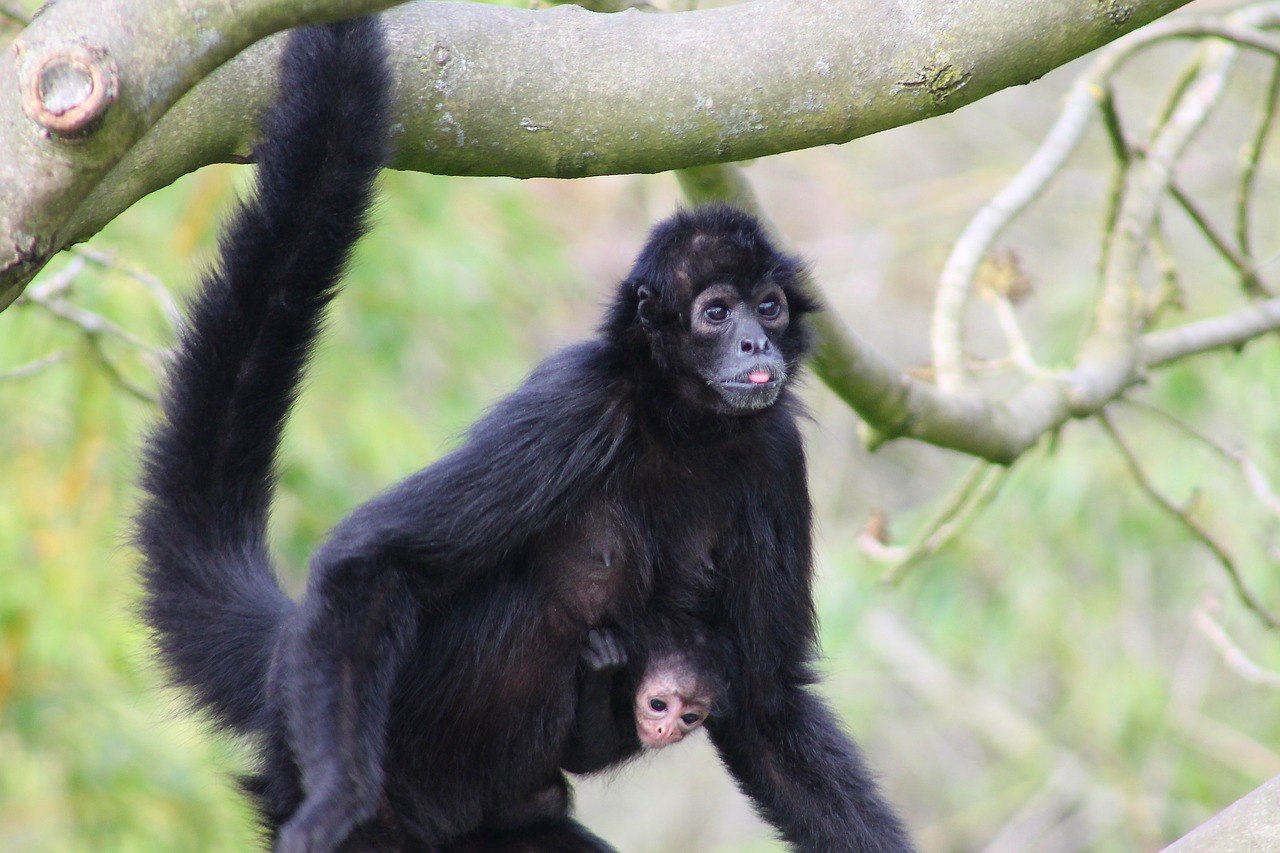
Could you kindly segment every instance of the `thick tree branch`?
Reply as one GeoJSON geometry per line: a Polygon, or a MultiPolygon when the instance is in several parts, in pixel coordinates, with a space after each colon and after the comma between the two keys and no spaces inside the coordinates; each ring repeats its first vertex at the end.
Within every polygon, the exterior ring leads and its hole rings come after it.
{"type": "Polygon", "coordinates": [[[232,4],[219,0],[188,0],[178,3],[137,0],[61,0],[44,8],[0,57],[0,307],[12,302],[27,279],[57,250],[76,240],[65,232],[71,211],[111,172],[121,158],[197,81],[262,37],[292,25],[375,11],[391,5],[394,0],[253,0],[232,4]]]}
{"type": "Polygon", "coordinates": [[[1254,790],[1184,837],[1165,848],[1165,853],[1194,853],[1198,851],[1260,851],[1280,849],[1280,777],[1276,777],[1254,790]]]}
{"type": "MultiPolygon", "coordinates": [[[[458,174],[571,177],[591,174],[649,172],[748,158],[850,139],[949,111],[1010,85],[1024,83],[1184,4],[1188,0],[1042,0],[1033,4],[937,1],[890,5],[876,0],[752,0],[735,6],[677,14],[595,14],[573,6],[535,11],[451,3],[413,3],[387,15],[398,85],[399,168],[458,174]]],[[[177,4],[140,0],[61,0],[33,22],[0,61],[0,228],[0,305],[7,304],[53,252],[87,238],[139,198],[197,167],[245,154],[256,131],[256,117],[272,95],[278,39],[258,45],[208,77],[170,109],[195,82],[260,37],[287,25],[391,6],[391,0],[255,0],[234,4],[205,0],[177,4]],[[30,91],[51,57],[70,64],[74,80],[101,79],[102,113],[75,132],[89,134],[72,143],[48,128],[57,117],[23,109],[20,92],[30,91]]]]}

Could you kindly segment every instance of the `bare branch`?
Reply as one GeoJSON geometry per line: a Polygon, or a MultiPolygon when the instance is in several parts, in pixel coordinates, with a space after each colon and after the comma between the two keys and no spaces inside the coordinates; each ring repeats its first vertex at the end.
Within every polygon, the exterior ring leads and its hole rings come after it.
{"type": "MultiPolygon", "coordinates": [[[[1180,18],[1159,22],[1104,49],[1088,73],[1074,85],[1057,123],[1027,165],[970,223],[954,247],[940,277],[933,318],[932,335],[939,387],[954,392],[967,388],[963,339],[964,317],[978,265],[1007,224],[1041,194],[1078,146],[1098,100],[1105,100],[1105,82],[1136,52],[1157,42],[1173,38],[1213,36],[1280,56],[1280,41],[1251,27],[1276,12],[1275,3],[1250,8],[1228,20],[1212,18],[1180,18]]],[[[1146,183],[1156,184],[1186,142],[1179,133],[1163,133],[1165,151],[1153,149],[1156,162],[1148,166],[1144,180],[1128,188],[1129,209],[1118,211],[1120,230],[1141,239],[1149,231],[1148,215],[1142,213],[1146,200],[1138,190],[1146,183]]],[[[1100,335],[1112,335],[1116,311],[1106,308],[1100,313],[1100,335]]],[[[1205,82],[1193,102],[1180,97],[1184,112],[1211,95],[1205,82]]],[[[1129,266],[1129,254],[1115,262],[1107,276],[1112,279],[1129,266]]],[[[1118,283],[1104,290],[1103,306],[1112,305],[1121,288],[1118,283]]],[[[1179,128],[1193,130],[1199,125],[1187,113],[1179,120],[1179,128]]],[[[1229,63],[1233,52],[1223,48],[1224,62],[1229,63]]]]}
{"type": "Polygon", "coordinates": [[[1254,297],[1271,295],[1269,289],[1263,284],[1249,259],[1238,252],[1225,236],[1221,234],[1195,202],[1175,183],[1170,183],[1169,190],[1171,195],[1218,253],[1235,269],[1241,280],[1241,286],[1247,295],[1254,297]]]}
{"type": "Polygon", "coordinates": [[[1204,319],[1169,329],[1152,332],[1145,335],[1139,341],[1139,359],[1146,369],[1159,368],[1173,361],[1217,349],[1239,347],[1260,336],[1280,328],[1280,297],[1252,303],[1227,314],[1204,319]]]}
{"type": "Polygon", "coordinates": [[[1263,507],[1271,514],[1280,519],[1280,499],[1262,472],[1249,456],[1242,450],[1229,447],[1208,434],[1165,410],[1145,402],[1126,397],[1119,401],[1159,418],[1192,439],[1207,447],[1239,470],[1240,474],[1263,507]]]}
{"type": "Polygon", "coordinates": [[[148,293],[160,308],[171,328],[175,331],[181,326],[181,313],[168,287],[155,276],[147,272],[119,263],[116,259],[105,253],[84,247],[77,247],[69,250],[75,255],[99,267],[118,272],[139,283],[148,293]]]}
{"type": "Polygon", "coordinates": [[[1280,60],[1272,64],[1271,73],[1254,131],[1242,149],[1240,173],[1237,185],[1237,202],[1235,212],[1235,231],[1237,244],[1242,255],[1247,258],[1253,258],[1249,228],[1249,209],[1255,185],[1257,167],[1272,126],[1280,95],[1280,60]]]}
{"type": "Polygon", "coordinates": [[[1211,850],[1249,850],[1260,851],[1280,849],[1280,777],[1276,777],[1245,796],[1225,810],[1166,848],[1165,853],[1195,853],[1211,850]]]}
{"type": "Polygon", "coordinates": [[[967,526],[995,497],[1008,476],[1010,468],[979,462],[972,466],[949,496],[943,500],[935,516],[923,526],[910,546],[891,552],[895,562],[882,574],[881,581],[888,583],[898,583],[911,568],[927,557],[937,553],[953,541],[967,526]]]}
{"type": "Polygon", "coordinates": [[[77,305],[63,298],[49,296],[41,293],[33,294],[29,292],[21,298],[24,303],[36,305],[54,317],[77,328],[86,336],[92,338],[113,337],[130,346],[155,356],[164,357],[167,351],[137,336],[101,315],[77,305]]]}
{"type": "MultiPolygon", "coordinates": [[[[61,271],[36,287],[31,288],[19,298],[19,304],[35,306],[62,322],[72,326],[80,333],[96,363],[113,381],[132,396],[149,403],[158,402],[158,396],[129,379],[104,349],[103,338],[113,338],[155,360],[163,360],[169,357],[169,352],[142,339],[99,314],[72,303],[66,297],[70,292],[76,276],[83,270],[89,258],[77,256],[61,271]]],[[[19,369],[25,375],[61,360],[52,356],[19,369]]]]}
{"type": "Polygon", "coordinates": [[[1149,239],[1152,260],[1159,278],[1159,284],[1149,296],[1143,308],[1140,322],[1141,328],[1147,329],[1156,324],[1167,309],[1183,310],[1186,306],[1185,293],[1171,249],[1164,234],[1161,220],[1154,223],[1149,239]]]}
{"type": "Polygon", "coordinates": [[[1193,624],[1198,632],[1214,647],[1226,666],[1248,683],[1273,688],[1280,688],[1280,673],[1264,669],[1250,658],[1230,637],[1223,626],[1215,620],[1204,607],[1195,609],[1192,618],[1193,624]]]}
{"type": "MultiPolygon", "coordinates": [[[[1048,0],[1016,7],[994,0],[956,4],[939,0],[905,6],[872,0],[756,0],[724,7],[673,14],[595,14],[571,5],[533,11],[444,2],[412,3],[385,15],[397,84],[398,149],[393,166],[442,173],[558,177],[656,171],[744,159],[847,140],[956,109],[994,91],[1030,80],[1189,1],[1127,0],[1124,17],[1099,14],[1097,0],[1048,0]]],[[[393,0],[314,0],[299,10],[285,0],[205,0],[159,5],[146,0],[61,0],[36,19],[19,38],[19,51],[0,54],[0,303],[6,304],[54,251],[88,237],[142,196],[203,164],[243,157],[255,136],[257,117],[273,97],[278,39],[269,39],[223,65],[245,46],[284,26],[371,11],[393,0]],[[75,146],[36,132],[17,95],[47,59],[86,49],[85,67],[95,69],[112,98],[75,146]]]]}
{"type": "Polygon", "coordinates": [[[0,373],[0,382],[15,381],[32,377],[49,368],[65,362],[71,356],[70,351],[59,351],[11,369],[0,373]]]}
{"type": "Polygon", "coordinates": [[[986,297],[992,305],[999,325],[1009,347],[1009,354],[1013,363],[1026,374],[1033,377],[1045,375],[1046,371],[1036,362],[1031,346],[1018,320],[1015,308],[1009,299],[1001,296],[990,295],[986,297]]]}
{"type": "Polygon", "coordinates": [[[1134,479],[1153,501],[1180,523],[1186,531],[1205,546],[1223,568],[1242,603],[1256,614],[1267,627],[1273,629],[1280,627],[1280,621],[1266,609],[1246,585],[1234,559],[1224,546],[1198,521],[1186,510],[1178,506],[1158,489],[1148,475],[1134,453],[1116,429],[1105,411],[1098,411],[1097,419],[1125,461],[1134,479]]]}

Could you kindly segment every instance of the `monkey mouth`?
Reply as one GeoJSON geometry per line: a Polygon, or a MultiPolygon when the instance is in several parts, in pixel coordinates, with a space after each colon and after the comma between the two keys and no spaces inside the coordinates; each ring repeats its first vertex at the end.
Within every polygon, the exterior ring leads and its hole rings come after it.
{"type": "Polygon", "coordinates": [[[719,384],[735,390],[748,390],[765,389],[781,385],[785,378],[785,372],[780,366],[762,365],[754,366],[727,378],[720,379],[719,384]]]}
{"type": "Polygon", "coordinates": [[[780,364],[756,364],[730,376],[717,377],[712,384],[726,410],[735,413],[745,413],[758,411],[772,405],[779,395],[786,378],[785,367],[780,364]]]}

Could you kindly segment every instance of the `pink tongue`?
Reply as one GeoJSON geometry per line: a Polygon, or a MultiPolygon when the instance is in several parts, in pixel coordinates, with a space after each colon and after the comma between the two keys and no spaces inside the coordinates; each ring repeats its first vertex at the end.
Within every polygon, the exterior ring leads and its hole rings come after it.
{"type": "Polygon", "coordinates": [[[770,373],[767,371],[753,371],[748,374],[749,381],[754,384],[764,384],[770,381],[771,377],[770,373]]]}

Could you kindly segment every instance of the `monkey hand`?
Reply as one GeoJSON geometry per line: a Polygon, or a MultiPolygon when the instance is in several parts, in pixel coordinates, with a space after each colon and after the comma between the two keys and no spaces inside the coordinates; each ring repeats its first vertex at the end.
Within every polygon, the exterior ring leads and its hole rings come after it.
{"type": "Polygon", "coordinates": [[[581,657],[581,661],[588,672],[598,674],[613,673],[627,664],[627,656],[620,640],[615,632],[602,628],[590,630],[581,657]]]}

